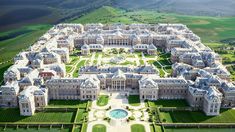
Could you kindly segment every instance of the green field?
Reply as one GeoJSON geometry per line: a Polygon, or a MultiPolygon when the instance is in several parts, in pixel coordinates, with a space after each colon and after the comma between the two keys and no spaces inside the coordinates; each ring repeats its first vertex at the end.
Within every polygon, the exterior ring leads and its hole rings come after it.
{"type": "Polygon", "coordinates": [[[93,126],[92,131],[93,132],[106,132],[106,126],[102,124],[97,124],[93,126]]]}
{"type": "Polygon", "coordinates": [[[139,124],[133,124],[135,125],[131,125],[131,132],[145,132],[145,127],[143,125],[139,124]]]}
{"type": "Polygon", "coordinates": [[[228,110],[224,110],[222,109],[219,116],[205,116],[205,114],[203,112],[199,111],[192,111],[194,112],[186,111],[178,111],[164,112],[160,112],[160,117],[163,122],[165,121],[170,123],[174,122],[172,123],[234,123],[235,121],[235,110],[232,109],[228,110]]]}
{"type": "Polygon", "coordinates": [[[165,128],[165,132],[234,132],[235,130],[234,128],[165,128]]]}
{"type": "Polygon", "coordinates": [[[0,127],[0,131],[9,132],[44,132],[48,131],[51,132],[71,132],[71,128],[52,128],[54,127],[50,128],[49,127],[47,128],[43,128],[45,127],[41,128],[43,127],[39,128],[29,127],[30,128],[22,127],[17,128],[15,127],[9,127],[3,128],[5,127],[0,127]]]}
{"type": "Polygon", "coordinates": [[[75,122],[83,123],[83,119],[85,118],[85,115],[86,117],[88,113],[84,110],[86,109],[78,109],[77,115],[76,115],[74,123],[75,122]]]}
{"type": "Polygon", "coordinates": [[[187,102],[185,101],[187,100],[159,100],[155,101],[148,101],[149,107],[188,107],[189,106],[187,102]]]}
{"type": "Polygon", "coordinates": [[[35,25],[33,26],[28,26],[18,29],[0,33],[0,37],[3,37],[12,36],[8,38],[8,39],[0,41],[0,50],[1,54],[0,58],[0,62],[4,62],[8,60],[13,59],[14,56],[21,51],[26,49],[36,41],[42,35],[52,26],[50,25],[35,25]],[[21,33],[14,35],[17,32],[21,32],[21,33]]]}
{"type": "Polygon", "coordinates": [[[79,108],[77,107],[82,108],[86,108],[87,104],[88,101],[73,100],[50,100],[50,101],[47,107],[52,107],[67,108],[79,108]]]}
{"type": "Polygon", "coordinates": [[[74,118],[76,112],[39,112],[35,113],[35,115],[28,117],[24,116],[20,116],[20,113],[18,108],[10,108],[6,109],[0,109],[0,122],[73,122],[74,118]]]}
{"type": "Polygon", "coordinates": [[[109,96],[105,95],[100,95],[97,101],[97,105],[100,106],[104,106],[108,104],[109,96]]]}

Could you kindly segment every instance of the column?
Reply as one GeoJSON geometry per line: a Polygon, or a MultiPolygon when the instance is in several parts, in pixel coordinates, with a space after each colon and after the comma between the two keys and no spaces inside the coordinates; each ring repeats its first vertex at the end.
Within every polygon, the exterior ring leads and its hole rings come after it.
{"type": "Polygon", "coordinates": [[[117,80],[115,80],[116,90],[116,92],[118,88],[117,85],[117,80]]]}
{"type": "Polygon", "coordinates": [[[124,92],[125,90],[125,85],[126,87],[125,81],[124,79],[124,92]]]}

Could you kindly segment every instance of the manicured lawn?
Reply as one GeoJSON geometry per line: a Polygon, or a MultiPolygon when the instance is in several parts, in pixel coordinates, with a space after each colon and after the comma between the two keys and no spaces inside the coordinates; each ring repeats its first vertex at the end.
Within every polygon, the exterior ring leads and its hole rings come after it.
{"type": "Polygon", "coordinates": [[[73,77],[78,77],[79,73],[78,72],[80,68],[80,67],[84,66],[86,62],[86,60],[83,60],[79,62],[76,69],[73,74],[73,77]]]}
{"type": "Polygon", "coordinates": [[[96,124],[98,125],[94,125],[92,129],[92,132],[106,132],[106,126],[102,124],[96,124]]]}
{"type": "Polygon", "coordinates": [[[88,124],[87,123],[83,123],[82,125],[82,129],[81,132],[87,132],[87,128],[88,124]]]}
{"type": "Polygon", "coordinates": [[[128,101],[130,105],[135,106],[139,106],[140,104],[140,102],[139,95],[129,95],[128,97],[128,101]]]}
{"type": "Polygon", "coordinates": [[[66,71],[67,73],[71,71],[72,67],[73,66],[66,66],[66,71]]]}
{"type": "Polygon", "coordinates": [[[173,71],[172,67],[170,66],[165,66],[164,69],[167,73],[171,74],[173,71]]]}
{"type": "Polygon", "coordinates": [[[93,65],[96,65],[98,61],[96,60],[94,60],[93,63],[93,65]]]}
{"type": "Polygon", "coordinates": [[[141,65],[144,65],[144,62],[141,58],[139,61],[141,65]]]}
{"type": "Polygon", "coordinates": [[[234,132],[235,130],[234,128],[165,128],[165,132],[234,132]]]}
{"type": "Polygon", "coordinates": [[[104,106],[108,104],[109,96],[107,95],[100,95],[97,101],[97,105],[100,106],[104,106]]]}
{"type": "Polygon", "coordinates": [[[73,100],[51,100],[48,105],[47,107],[54,107],[69,108],[78,108],[76,107],[82,108],[86,108],[87,102],[88,101],[73,100]]]}
{"type": "Polygon", "coordinates": [[[82,122],[84,117],[87,116],[88,113],[84,110],[86,109],[79,109],[75,118],[75,122],[82,122]]]}
{"type": "MultiPolygon", "coordinates": [[[[15,127],[8,127],[4,129],[4,127],[0,127],[0,131],[9,132],[49,132],[47,131],[52,132],[71,132],[71,128],[53,128],[53,127],[51,128],[47,127],[49,128],[39,127],[41,128],[33,127],[28,127],[30,128],[22,127],[17,128],[15,127]]],[[[75,131],[78,132],[80,131],[75,131]]]]}
{"type": "Polygon", "coordinates": [[[130,61],[126,61],[122,63],[119,64],[122,65],[135,65],[135,63],[130,61]]]}
{"type": "Polygon", "coordinates": [[[35,115],[29,117],[21,116],[20,115],[19,109],[15,108],[11,108],[7,109],[0,109],[0,122],[73,122],[75,116],[75,112],[41,112],[35,113],[35,115]]]}
{"type": "Polygon", "coordinates": [[[69,65],[74,65],[78,60],[79,62],[79,56],[73,55],[71,56],[70,57],[70,63],[67,64],[69,65]]]}
{"type": "Polygon", "coordinates": [[[143,125],[139,124],[133,124],[135,125],[131,125],[131,132],[145,132],[145,127],[143,125]]]}
{"type": "Polygon", "coordinates": [[[184,123],[234,123],[235,121],[235,110],[232,109],[228,110],[222,109],[219,116],[207,116],[201,111],[192,112],[188,111],[183,111],[165,112],[161,112],[160,114],[161,120],[165,119],[167,121],[165,122],[184,123]]]}
{"type": "Polygon", "coordinates": [[[157,69],[159,70],[159,75],[160,77],[164,77],[165,75],[165,71],[164,73],[163,69],[159,68],[161,69],[157,69]]]}
{"type": "Polygon", "coordinates": [[[157,125],[151,124],[150,124],[150,128],[151,132],[162,132],[161,128],[162,127],[157,125]]]}
{"type": "Polygon", "coordinates": [[[188,107],[188,102],[187,104],[186,100],[159,100],[155,101],[148,101],[148,102],[151,108],[152,107],[157,107],[155,106],[162,107],[188,107]]]}
{"type": "Polygon", "coordinates": [[[145,54],[143,55],[147,58],[154,58],[156,56],[154,55],[145,54]]]}

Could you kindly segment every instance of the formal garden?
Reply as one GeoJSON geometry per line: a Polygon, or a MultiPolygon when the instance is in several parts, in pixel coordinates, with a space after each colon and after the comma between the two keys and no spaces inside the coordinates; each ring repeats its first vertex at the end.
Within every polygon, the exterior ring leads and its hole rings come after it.
{"type": "Polygon", "coordinates": [[[148,65],[152,65],[156,67],[159,71],[160,73],[159,72],[160,77],[166,77],[171,75],[172,71],[170,58],[170,54],[169,53],[165,53],[161,48],[156,51],[156,55],[149,55],[144,52],[131,52],[127,50],[129,49],[119,48],[108,48],[101,52],[91,52],[91,54],[86,56],[81,55],[81,51],[80,50],[76,50],[70,55],[70,59],[71,59],[70,63],[67,63],[66,66],[67,77],[77,77],[79,74],[79,68],[83,66],[96,66],[94,65],[101,66],[118,66],[116,65],[123,66],[135,66],[148,65]]]}
{"type": "Polygon", "coordinates": [[[7,131],[5,132],[17,131],[21,132],[26,131],[30,132],[37,131],[41,132],[46,131],[50,131],[54,132],[58,131],[65,132],[76,131],[80,131],[85,132],[86,130],[86,123],[88,116],[89,106],[90,108],[91,102],[89,101],[76,101],[68,100],[70,101],[62,100],[52,100],[47,107],[36,111],[36,113],[32,116],[26,117],[28,116],[20,116],[20,113],[18,108],[1,108],[0,111],[0,131],[7,131]]]}

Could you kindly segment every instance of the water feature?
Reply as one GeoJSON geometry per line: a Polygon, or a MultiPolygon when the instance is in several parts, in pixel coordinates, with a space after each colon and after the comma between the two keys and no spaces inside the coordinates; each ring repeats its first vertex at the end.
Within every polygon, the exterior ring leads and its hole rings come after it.
{"type": "Polygon", "coordinates": [[[121,119],[127,117],[128,113],[128,112],[122,109],[115,109],[111,111],[110,111],[109,115],[113,118],[117,119],[121,119]]]}

